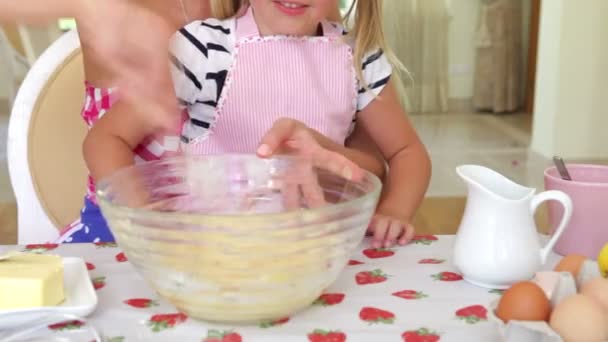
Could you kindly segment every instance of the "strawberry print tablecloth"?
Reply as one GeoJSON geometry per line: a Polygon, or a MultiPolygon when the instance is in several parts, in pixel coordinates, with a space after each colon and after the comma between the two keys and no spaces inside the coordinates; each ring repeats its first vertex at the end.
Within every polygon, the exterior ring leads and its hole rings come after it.
{"type": "MultiPolygon", "coordinates": [[[[476,287],[464,282],[451,263],[454,236],[431,236],[419,236],[408,246],[389,249],[368,249],[370,241],[365,241],[353,255],[338,281],[330,288],[308,309],[296,315],[271,322],[260,322],[256,325],[242,326],[220,325],[197,321],[177,312],[170,304],[158,297],[128,261],[124,253],[115,245],[37,245],[27,247],[31,252],[46,253],[80,257],[86,261],[99,301],[96,311],[86,320],[103,335],[105,341],[121,342],[144,341],[191,341],[204,342],[297,341],[307,342],[382,341],[428,342],[437,341],[500,341],[496,327],[487,320],[487,308],[490,302],[498,298],[498,292],[476,287]]],[[[74,341],[84,322],[70,321],[49,326],[51,333],[73,332],[74,341]]],[[[0,251],[15,247],[0,247],[0,251]]]]}

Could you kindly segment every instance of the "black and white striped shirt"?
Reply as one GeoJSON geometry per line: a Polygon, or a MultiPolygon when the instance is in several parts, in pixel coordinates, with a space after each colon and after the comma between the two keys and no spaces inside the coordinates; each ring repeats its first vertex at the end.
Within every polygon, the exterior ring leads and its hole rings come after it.
{"type": "MultiPolygon", "coordinates": [[[[195,21],[181,28],[172,38],[171,53],[171,70],[176,93],[180,104],[186,108],[189,114],[189,121],[185,124],[182,134],[182,139],[186,141],[205,135],[214,120],[216,107],[222,93],[228,72],[234,61],[234,55],[236,40],[235,30],[236,19],[232,18],[225,20],[209,19],[202,21],[195,21]]],[[[363,77],[371,91],[368,91],[360,84],[357,102],[357,111],[362,110],[378,95],[390,79],[392,68],[385,55],[380,49],[366,54],[363,61],[363,77]]]]}

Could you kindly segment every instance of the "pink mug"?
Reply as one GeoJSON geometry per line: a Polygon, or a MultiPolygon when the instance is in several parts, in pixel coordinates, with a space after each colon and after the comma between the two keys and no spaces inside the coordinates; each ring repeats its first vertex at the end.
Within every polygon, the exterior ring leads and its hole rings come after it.
{"type": "MultiPolygon", "coordinates": [[[[595,260],[601,249],[608,241],[608,166],[596,165],[570,164],[566,166],[572,179],[571,181],[562,179],[555,167],[548,168],[544,173],[545,189],[550,190],[559,190],[569,195],[573,203],[573,213],[569,224],[557,242],[554,248],[555,252],[562,255],[575,254],[580,254],[595,260]]],[[[559,203],[549,202],[549,223],[553,232],[561,220],[563,209],[559,203]]]]}

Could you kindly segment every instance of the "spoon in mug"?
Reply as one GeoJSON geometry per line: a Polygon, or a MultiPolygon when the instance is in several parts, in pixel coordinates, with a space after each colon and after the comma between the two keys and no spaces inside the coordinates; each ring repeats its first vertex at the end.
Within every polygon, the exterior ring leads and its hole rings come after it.
{"type": "Polygon", "coordinates": [[[573,180],[572,179],[568,171],[562,158],[558,156],[553,156],[553,161],[562,179],[569,181],[573,180]]]}

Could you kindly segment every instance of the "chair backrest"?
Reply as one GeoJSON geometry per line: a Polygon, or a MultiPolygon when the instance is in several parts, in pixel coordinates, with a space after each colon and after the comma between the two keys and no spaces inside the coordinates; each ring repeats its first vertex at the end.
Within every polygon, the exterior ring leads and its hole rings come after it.
{"type": "Polygon", "coordinates": [[[31,68],[18,92],[11,115],[9,126],[8,153],[9,171],[18,206],[18,240],[19,244],[54,241],[59,235],[59,230],[78,218],[86,188],[86,169],[82,156],[82,142],[86,134],[86,126],[79,115],[83,104],[84,94],[84,73],[78,37],[76,31],[70,31],[61,37],[46,50],[31,68]]]}

